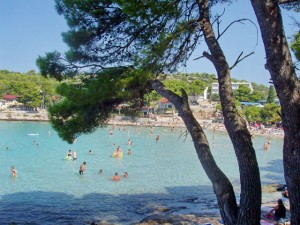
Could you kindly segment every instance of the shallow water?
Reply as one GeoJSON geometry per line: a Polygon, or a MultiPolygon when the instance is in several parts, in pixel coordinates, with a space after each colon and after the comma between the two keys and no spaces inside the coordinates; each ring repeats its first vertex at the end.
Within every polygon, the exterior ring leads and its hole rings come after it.
{"type": "MultiPolygon", "coordinates": [[[[177,128],[172,133],[170,128],[161,128],[155,127],[152,135],[149,128],[126,127],[124,131],[122,127],[115,127],[113,135],[109,135],[110,126],[103,129],[99,129],[92,134],[80,136],[74,144],[70,145],[60,139],[49,123],[27,122],[10,122],[0,121],[0,128],[0,180],[0,224],[9,224],[13,222],[19,224],[88,224],[92,221],[104,220],[114,224],[132,224],[160,209],[168,208],[173,213],[199,213],[207,211],[216,211],[217,205],[210,182],[203,170],[198,159],[190,137],[185,138],[182,133],[185,129],[177,128]],[[115,171],[122,175],[126,170],[130,177],[117,183],[110,181],[115,171]],[[120,159],[110,157],[118,145],[124,150],[124,157],[120,159]],[[77,160],[63,160],[70,148],[77,151],[77,160]],[[87,170],[84,175],[79,176],[78,169],[83,160],[87,162],[87,170]],[[18,177],[12,178],[10,174],[10,168],[13,164],[18,171],[18,177]],[[128,147],[132,149],[133,155],[126,155],[128,147]],[[129,137],[133,142],[132,146],[126,145],[129,137]],[[157,144],[155,139],[157,135],[162,136],[157,144]],[[103,175],[98,174],[99,169],[103,169],[103,175]],[[89,149],[93,151],[92,155],[87,154],[89,149]]],[[[255,137],[254,143],[261,172],[261,176],[263,184],[272,183],[284,183],[282,161],[282,139],[272,138],[272,146],[268,152],[263,151],[263,143],[268,139],[264,137],[255,137]]],[[[206,131],[212,151],[218,164],[232,182],[238,194],[239,191],[239,176],[236,159],[229,139],[226,133],[206,131]]],[[[273,193],[263,195],[263,202],[278,198],[281,193],[273,193]]]]}

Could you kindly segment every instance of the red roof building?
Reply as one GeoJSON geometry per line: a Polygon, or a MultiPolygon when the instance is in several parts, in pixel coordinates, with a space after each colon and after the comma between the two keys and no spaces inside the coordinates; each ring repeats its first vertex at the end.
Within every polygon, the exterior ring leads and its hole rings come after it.
{"type": "Polygon", "coordinates": [[[6,95],[4,95],[3,98],[4,100],[9,101],[16,101],[18,97],[19,96],[8,94],[6,95]]]}

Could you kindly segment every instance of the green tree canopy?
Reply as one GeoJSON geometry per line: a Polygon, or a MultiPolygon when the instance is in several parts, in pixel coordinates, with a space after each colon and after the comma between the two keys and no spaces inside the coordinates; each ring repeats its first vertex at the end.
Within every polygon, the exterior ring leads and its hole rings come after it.
{"type": "Polygon", "coordinates": [[[33,71],[29,71],[28,73],[24,74],[15,72],[11,72],[6,70],[0,70],[0,95],[2,96],[6,94],[13,94],[19,96],[19,101],[23,103],[26,106],[35,108],[41,106],[44,97],[45,104],[49,104],[51,96],[55,95],[55,89],[58,83],[58,82],[53,79],[47,79],[38,74],[33,71]]]}
{"type": "Polygon", "coordinates": [[[163,82],[166,86],[167,87],[172,91],[179,95],[181,95],[181,90],[182,88],[186,90],[188,90],[189,86],[188,82],[186,81],[170,79],[168,79],[163,82]]]}
{"type": "Polygon", "coordinates": [[[262,92],[257,90],[252,90],[254,91],[250,94],[249,99],[249,101],[253,102],[257,102],[261,100],[265,100],[266,99],[266,95],[262,92]]]}
{"type": "Polygon", "coordinates": [[[250,107],[245,107],[244,112],[244,114],[248,122],[253,122],[257,121],[259,122],[263,122],[261,115],[261,111],[262,109],[256,106],[248,106],[250,107]]]}
{"type": "Polygon", "coordinates": [[[270,85],[268,94],[267,103],[271,103],[275,102],[276,94],[276,93],[275,89],[273,85],[270,85]]]}
{"type": "Polygon", "coordinates": [[[251,89],[248,87],[244,85],[240,85],[238,89],[234,92],[234,95],[237,100],[241,102],[249,102],[250,100],[251,89]]]}
{"type": "Polygon", "coordinates": [[[188,95],[189,94],[195,93],[196,95],[203,94],[203,92],[208,85],[206,85],[208,84],[200,80],[194,80],[196,81],[192,81],[189,85],[189,91],[188,95]]]}
{"type": "Polygon", "coordinates": [[[266,104],[262,109],[261,112],[261,117],[263,121],[268,122],[281,122],[282,120],[281,115],[280,117],[281,108],[280,106],[273,102],[273,103],[266,104]]]}
{"type": "Polygon", "coordinates": [[[298,33],[294,35],[294,40],[291,45],[291,49],[293,50],[294,54],[298,61],[300,61],[300,32],[298,32],[298,33]]]}

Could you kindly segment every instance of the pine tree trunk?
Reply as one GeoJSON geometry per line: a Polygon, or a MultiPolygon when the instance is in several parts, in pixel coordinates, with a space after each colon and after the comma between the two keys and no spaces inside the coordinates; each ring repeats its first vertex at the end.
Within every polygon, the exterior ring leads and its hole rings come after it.
{"type": "Polygon", "coordinates": [[[160,94],[169,100],[176,108],[180,116],[183,120],[192,138],[199,159],[206,173],[213,185],[214,192],[216,195],[221,215],[226,225],[233,225],[237,224],[237,214],[238,210],[235,196],[234,191],[232,185],[224,173],[220,170],[215,161],[211,153],[208,141],[205,134],[202,129],[198,122],[193,115],[188,103],[188,98],[184,90],[182,90],[183,98],[170,91],[159,81],[152,81],[152,87],[160,94]]]}
{"type": "Polygon", "coordinates": [[[262,37],[264,44],[267,58],[266,67],[269,71],[279,99],[281,106],[282,123],[285,134],[284,138],[283,155],[284,173],[288,188],[292,216],[291,219],[292,224],[300,224],[300,84],[296,75],[283,27],[281,12],[277,0],[268,0],[264,1],[256,0],[251,0],[261,31],[262,37]]]}
{"type": "Polygon", "coordinates": [[[199,0],[198,4],[199,4],[200,15],[199,22],[204,34],[204,36],[207,46],[209,47],[210,53],[203,53],[214,65],[217,71],[218,77],[220,98],[224,117],[224,123],[233,145],[237,158],[239,166],[241,186],[240,205],[238,215],[238,220],[237,224],[250,225],[256,225],[260,224],[261,208],[261,188],[260,175],[257,161],[255,151],[253,147],[250,133],[247,128],[246,121],[239,115],[235,105],[235,102],[231,85],[230,76],[230,70],[224,54],[214,33],[210,20],[209,1],[207,0],[199,0]]]}

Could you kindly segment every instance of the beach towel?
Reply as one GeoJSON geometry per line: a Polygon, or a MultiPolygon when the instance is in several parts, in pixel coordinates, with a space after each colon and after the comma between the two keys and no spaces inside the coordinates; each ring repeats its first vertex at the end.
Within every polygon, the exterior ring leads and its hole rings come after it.
{"type": "Polygon", "coordinates": [[[260,223],[262,225],[273,225],[273,223],[271,223],[265,220],[261,220],[260,223]]]}

